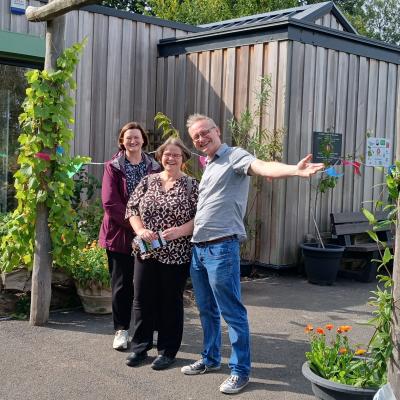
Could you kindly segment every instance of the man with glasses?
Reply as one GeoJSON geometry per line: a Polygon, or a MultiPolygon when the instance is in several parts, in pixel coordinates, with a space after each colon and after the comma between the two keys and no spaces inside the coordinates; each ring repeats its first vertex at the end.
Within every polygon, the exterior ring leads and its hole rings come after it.
{"type": "Polygon", "coordinates": [[[229,394],[239,393],[248,383],[250,372],[250,336],[246,309],[241,301],[240,286],[240,262],[239,243],[247,238],[243,222],[248,196],[250,175],[258,175],[270,179],[294,176],[307,177],[324,168],[323,163],[310,163],[311,155],[308,155],[295,166],[277,162],[265,162],[257,159],[244,149],[232,147],[222,143],[220,130],[212,119],[204,115],[194,114],[187,119],[188,132],[196,149],[207,155],[207,164],[199,186],[199,198],[194,223],[192,260],[191,265],[191,276],[204,335],[202,358],[191,365],[185,366],[180,370],[187,375],[196,375],[220,369],[221,353],[221,329],[220,314],[227,323],[232,350],[229,365],[232,374],[220,386],[220,391],[229,394]]]}

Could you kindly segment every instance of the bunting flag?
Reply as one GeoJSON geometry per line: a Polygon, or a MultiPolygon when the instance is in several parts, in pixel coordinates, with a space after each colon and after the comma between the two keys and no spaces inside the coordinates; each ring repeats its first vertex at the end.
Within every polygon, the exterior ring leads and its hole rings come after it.
{"type": "Polygon", "coordinates": [[[324,170],[324,171],[328,176],[338,178],[344,175],[343,173],[339,174],[333,167],[330,167],[324,170]]]}
{"type": "Polygon", "coordinates": [[[351,161],[343,160],[342,163],[343,166],[350,165],[354,167],[354,169],[353,170],[355,175],[361,175],[360,170],[361,163],[356,161],[351,161]]]}
{"type": "Polygon", "coordinates": [[[64,148],[61,146],[57,146],[56,149],[56,153],[61,156],[64,154],[64,148]]]}
{"type": "Polygon", "coordinates": [[[49,154],[43,152],[39,152],[35,154],[35,157],[43,160],[50,161],[51,159],[49,154]]]}
{"type": "Polygon", "coordinates": [[[393,171],[394,173],[396,169],[396,165],[392,164],[394,165],[392,165],[388,167],[388,171],[387,173],[388,175],[392,175],[393,177],[393,171]]]}
{"type": "MultiPolygon", "coordinates": [[[[207,157],[205,156],[199,156],[199,161],[203,169],[204,168],[205,168],[207,164],[207,157]]],[[[193,152],[192,154],[194,154],[193,152]]]]}
{"type": "Polygon", "coordinates": [[[83,165],[82,163],[77,163],[79,164],[74,164],[70,166],[72,167],[70,171],[68,171],[67,176],[70,178],[72,178],[80,169],[83,165]]]}

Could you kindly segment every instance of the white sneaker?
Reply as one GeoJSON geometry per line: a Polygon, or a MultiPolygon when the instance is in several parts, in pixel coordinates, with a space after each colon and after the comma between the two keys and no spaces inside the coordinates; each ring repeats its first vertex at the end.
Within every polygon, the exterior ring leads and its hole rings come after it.
{"type": "Polygon", "coordinates": [[[113,349],[118,350],[120,350],[127,349],[128,345],[128,331],[126,330],[117,330],[115,334],[115,335],[113,343],[113,349]]]}

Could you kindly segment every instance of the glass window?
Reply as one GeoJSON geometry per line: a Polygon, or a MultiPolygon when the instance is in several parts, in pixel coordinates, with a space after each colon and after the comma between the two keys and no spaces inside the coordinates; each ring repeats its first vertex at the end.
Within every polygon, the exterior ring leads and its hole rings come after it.
{"type": "Polygon", "coordinates": [[[18,143],[17,139],[20,132],[18,117],[21,112],[22,103],[25,97],[25,90],[27,85],[25,76],[24,74],[30,69],[25,67],[0,64],[0,212],[12,211],[16,206],[15,192],[13,185],[13,175],[17,169],[18,143]]]}

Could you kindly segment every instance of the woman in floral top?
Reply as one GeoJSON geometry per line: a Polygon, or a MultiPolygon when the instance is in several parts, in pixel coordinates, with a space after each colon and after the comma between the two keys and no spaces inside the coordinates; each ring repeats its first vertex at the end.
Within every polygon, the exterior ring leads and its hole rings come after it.
{"type": "Polygon", "coordinates": [[[148,243],[153,241],[164,242],[164,246],[142,253],[138,247],[134,248],[135,256],[134,279],[134,297],[133,312],[134,326],[131,347],[132,352],[127,361],[128,366],[137,366],[146,359],[148,350],[153,347],[153,330],[158,329],[157,349],[159,354],[150,367],[156,370],[164,369],[173,363],[181,344],[183,328],[183,292],[188,274],[191,255],[190,237],[193,231],[193,220],[195,215],[198,195],[198,182],[182,173],[182,167],[191,154],[180,139],[170,138],[157,150],[156,157],[162,164],[164,171],[158,174],[144,177],[135,190],[128,201],[126,215],[137,235],[136,240],[142,240],[148,243]]]}

